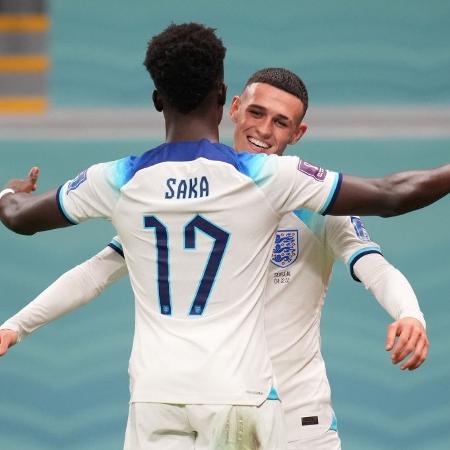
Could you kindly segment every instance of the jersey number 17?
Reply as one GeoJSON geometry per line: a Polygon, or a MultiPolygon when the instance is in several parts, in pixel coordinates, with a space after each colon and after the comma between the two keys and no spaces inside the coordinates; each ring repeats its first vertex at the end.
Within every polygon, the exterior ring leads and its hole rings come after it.
{"type": "MultiPolygon", "coordinates": [[[[203,232],[214,240],[212,248],[206,263],[204,271],[190,309],[189,315],[196,316],[202,315],[212,288],[221,263],[229,237],[229,233],[218,227],[200,215],[196,215],[193,219],[186,224],[184,228],[184,245],[185,249],[196,249],[196,230],[203,232]]],[[[168,246],[169,234],[168,228],[155,216],[144,216],[144,225],[145,229],[154,229],[156,238],[157,256],[157,268],[158,292],[161,314],[167,315],[171,315],[172,311],[169,278],[169,248],[168,246]]]]}

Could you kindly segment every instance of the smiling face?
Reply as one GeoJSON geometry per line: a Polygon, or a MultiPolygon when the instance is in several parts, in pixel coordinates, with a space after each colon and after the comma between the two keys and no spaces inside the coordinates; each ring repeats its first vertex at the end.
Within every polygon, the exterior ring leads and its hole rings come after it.
{"type": "Polygon", "coordinates": [[[235,124],[234,139],[234,146],[236,150],[257,153],[275,154],[282,155],[287,145],[296,143],[306,131],[307,125],[301,122],[304,115],[304,106],[299,98],[285,91],[268,84],[257,82],[247,86],[241,96],[234,96],[230,109],[230,116],[235,124]]]}

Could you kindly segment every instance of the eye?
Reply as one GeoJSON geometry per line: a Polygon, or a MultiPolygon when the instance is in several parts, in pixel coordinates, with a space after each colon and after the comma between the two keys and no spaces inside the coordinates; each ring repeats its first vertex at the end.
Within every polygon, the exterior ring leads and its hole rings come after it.
{"type": "Polygon", "coordinates": [[[275,120],[276,125],[282,128],[286,128],[288,125],[285,121],[277,119],[278,120],[275,120]]]}
{"type": "Polygon", "coordinates": [[[253,117],[258,118],[262,117],[263,113],[261,111],[257,110],[249,110],[249,112],[253,117]]]}

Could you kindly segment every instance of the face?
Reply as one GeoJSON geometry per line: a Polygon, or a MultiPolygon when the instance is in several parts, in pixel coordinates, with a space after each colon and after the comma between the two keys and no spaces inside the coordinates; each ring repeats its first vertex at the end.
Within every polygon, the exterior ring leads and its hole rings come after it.
{"type": "Polygon", "coordinates": [[[287,145],[296,143],[306,131],[307,125],[301,122],[304,112],[304,108],[300,99],[289,93],[265,83],[254,83],[246,87],[242,95],[234,97],[230,108],[230,116],[235,124],[234,143],[236,150],[258,153],[275,154],[282,155],[287,145]]]}

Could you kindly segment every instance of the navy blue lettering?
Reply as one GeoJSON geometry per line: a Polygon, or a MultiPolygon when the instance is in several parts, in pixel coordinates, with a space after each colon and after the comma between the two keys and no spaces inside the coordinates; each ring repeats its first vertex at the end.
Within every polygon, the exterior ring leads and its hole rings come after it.
{"type": "Polygon", "coordinates": [[[200,197],[205,197],[209,195],[209,186],[208,179],[204,176],[202,176],[200,182],[200,197]]]}
{"type": "Polygon", "coordinates": [[[189,181],[189,198],[197,198],[197,192],[196,187],[197,189],[198,179],[196,178],[190,178],[189,181]]]}
{"type": "Polygon", "coordinates": [[[168,199],[175,198],[180,199],[204,197],[209,196],[209,184],[208,180],[206,176],[201,176],[199,181],[198,177],[177,180],[176,178],[170,178],[166,180],[167,190],[165,193],[165,198],[168,199]]]}
{"type": "Polygon", "coordinates": [[[186,180],[182,179],[184,180],[181,180],[178,186],[177,195],[177,199],[184,198],[182,199],[186,198],[187,186],[186,180]]]}
{"type": "Polygon", "coordinates": [[[169,190],[170,191],[166,191],[165,196],[166,199],[169,199],[174,197],[174,191],[171,185],[175,185],[176,183],[176,179],[174,178],[168,178],[166,182],[167,187],[169,190]]]}

